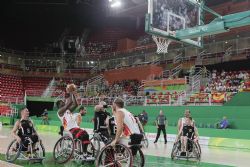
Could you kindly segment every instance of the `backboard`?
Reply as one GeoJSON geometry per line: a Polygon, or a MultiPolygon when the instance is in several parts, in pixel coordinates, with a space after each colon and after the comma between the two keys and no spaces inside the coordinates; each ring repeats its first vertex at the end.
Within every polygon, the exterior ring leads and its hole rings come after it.
{"type": "Polygon", "coordinates": [[[176,36],[176,31],[194,27],[198,26],[202,24],[202,11],[201,4],[196,0],[148,0],[148,12],[146,16],[145,25],[145,31],[150,34],[166,38],[169,38],[176,41],[181,41],[193,45],[198,46],[202,46],[202,38],[200,37],[193,39],[181,39],[176,36]]]}

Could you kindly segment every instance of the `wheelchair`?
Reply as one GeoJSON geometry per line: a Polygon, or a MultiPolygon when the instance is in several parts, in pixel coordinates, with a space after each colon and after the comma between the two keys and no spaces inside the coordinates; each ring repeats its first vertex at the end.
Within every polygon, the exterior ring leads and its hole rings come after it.
{"type": "Polygon", "coordinates": [[[59,164],[63,164],[67,162],[72,159],[77,162],[86,163],[94,163],[95,159],[96,150],[91,140],[89,145],[88,143],[87,152],[87,156],[93,158],[93,160],[89,160],[84,157],[83,149],[82,145],[82,141],[78,139],[74,139],[71,133],[66,131],[63,131],[63,133],[61,133],[61,137],[62,136],[56,143],[53,150],[53,159],[59,164]]]}
{"type": "Polygon", "coordinates": [[[174,143],[171,154],[171,159],[174,160],[181,159],[185,159],[189,160],[190,159],[194,159],[198,162],[200,162],[201,154],[201,148],[198,142],[194,142],[192,139],[188,138],[187,141],[187,150],[186,155],[181,155],[182,151],[181,150],[181,142],[180,138],[176,143],[174,143]]]}
{"type": "Polygon", "coordinates": [[[142,145],[144,148],[148,148],[149,144],[148,138],[147,137],[145,133],[143,133],[142,145]]]}
{"type": "Polygon", "coordinates": [[[11,162],[11,163],[18,159],[19,160],[25,160],[30,162],[28,163],[42,163],[42,160],[45,159],[45,149],[43,145],[41,140],[40,140],[34,144],[36,145],[33,148],[33,143],[31,139],[32,138],[26,137],[26,140],[28,140],[28,147],[25,147],[25,146],[22,142],[20,143],[15,139],[10,143],[7,149],[6,155],[5,158],[7,162],[11,162]]]}
{"type": "Polygon", "coordinates": [[[113,147],[109,145],[106,146],[101,150],[99,155],[96,161],[96,166],[101,167],[107,166],[120,167],[130,167],[134,166],[139,167],[144,167],[145,161],[144,155],[141,149],[143,145],[139,144],[135,144],[131,145],[129,143],[129,147],[126,146],[122,144],[117,144],[113,147]]]}
{"type": "Polygon", "coordinates": [[[93,144],[96,151],[95,153],[95,157],[96,157],[98,156],[101,149],[101,142],[103,142],[105,146],[106,145],[109,143],[111,143],[112,139],[111,137],[109,138],[108,138],[105,136],[100,132],[94,132],[94,133],[91,139],[90,140],[92,144],[93,144]]]}

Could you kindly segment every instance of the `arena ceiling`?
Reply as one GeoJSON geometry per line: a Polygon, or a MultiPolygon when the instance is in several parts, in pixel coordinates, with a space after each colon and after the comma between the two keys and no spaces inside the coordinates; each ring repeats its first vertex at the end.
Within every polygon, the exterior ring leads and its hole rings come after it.
{"type": "MultiPolygon", "coordinates": [[[[113,9],[110,10],[112,16],[121,17],[144,17],[146,12],[147,12],[147,0],[121,0],[122,4],[122,6],[121,8],[113,9]]],[[[225,0],[205,0],[205,4],[210,7],[215,6],[220,4],[225,3],[225,0]]],[[[231,0],[234,1],[236,0],[231,0]]]]}
{"type": "MultiPolygon", "coordinates": [[[[147,10],[147,5],[146,0],[121,0],[123,4],[121,8],[110,8],[109,0],[34,0],[1,0],[0,5],[0,18],[1,22],[0,31],[0,46],[21,50],[29,51],[35,47],[39,47],[44,46],[44,44],[58,40],[60,36],[66,28],[69,28],[78,35],[85,27],[92,29],[105,27],[108,23],[112,25],[111,23],[118,25],[122,22],[125,26],[124,20],[118,18],[144,17],[147,10]]],[[[213,6],[225,2],[225,0],[206,0],[206,4],[209,6],[213,6]]]]}

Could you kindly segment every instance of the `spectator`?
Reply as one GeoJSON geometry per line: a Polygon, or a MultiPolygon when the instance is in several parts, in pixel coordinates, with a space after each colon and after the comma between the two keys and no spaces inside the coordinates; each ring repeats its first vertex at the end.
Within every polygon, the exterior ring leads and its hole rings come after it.
{"type": "Polygon", "coordinates": [[[216,125],[217,128],[220,129],[225,129],[229,127],[229,123],[226,117],[224,116],[222,120],[218,123],[216,125]]]}
{"type": "Polygon", "coordinates": [[[49,125],[48,117],[48,113],[47,109],[45,109],[43,114],[41,115],[42,117],[42,123],[41,124],[45,125],[49,125]]]}

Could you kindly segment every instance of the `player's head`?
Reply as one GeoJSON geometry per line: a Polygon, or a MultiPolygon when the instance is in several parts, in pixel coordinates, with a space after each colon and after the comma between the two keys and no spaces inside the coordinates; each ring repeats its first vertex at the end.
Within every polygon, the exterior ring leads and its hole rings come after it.
{"type": "Polygon", "coordinates": [[[113,111],[116,111],[117,109],[124,108],[124,101],[120,98],[116,98],[113,103],[113,111]]]}
{"type": "Polygon", "coordinates": [[[95,106],[95,110],[96,112],[100,112],[105,111],[105,107],[106,108],[109,106],[105,103],[107,102],[102,101],[100,102],[99,103],[99,104],[95,106]]]}
{"type": "Polygon", "coordinates": [[[80,113],[82,117],[83,116],[86,115],[87,111],[85,107],[81,106],[79,110],[79,115],[80,113]]]}
{"type": "Polygon", "coordinates": [[[159,113],[161,115],[163,115],[163,111],[161,109],[159,113]]]}
{"type": "Polygon", "coordinates": [[[184,113],[184,115],[186,118],[191,117],[191,114],[189,109],[186,109],[184,113]]]}
{"type": "Polygon", "coordinates": [[[100,103],[99,101],[99,105],[100,105],[104,108],[102,109],[108,108],[108,106],[106,102],[105,101],[101,101],[100,103]]]}
{"type": "Polygon", "coordinates": [[[28,118],[29,116],[29,111],[25,106],[23,109],[22,108],[20,114],[21,112],[21,118],[28,118]]]}
{"type": "Polygon", "coordinates": [[[58,109],[64,106],[65,104],[66,103],[62,100],[58,100],[56,103],[56,105],[58,109]]]}

